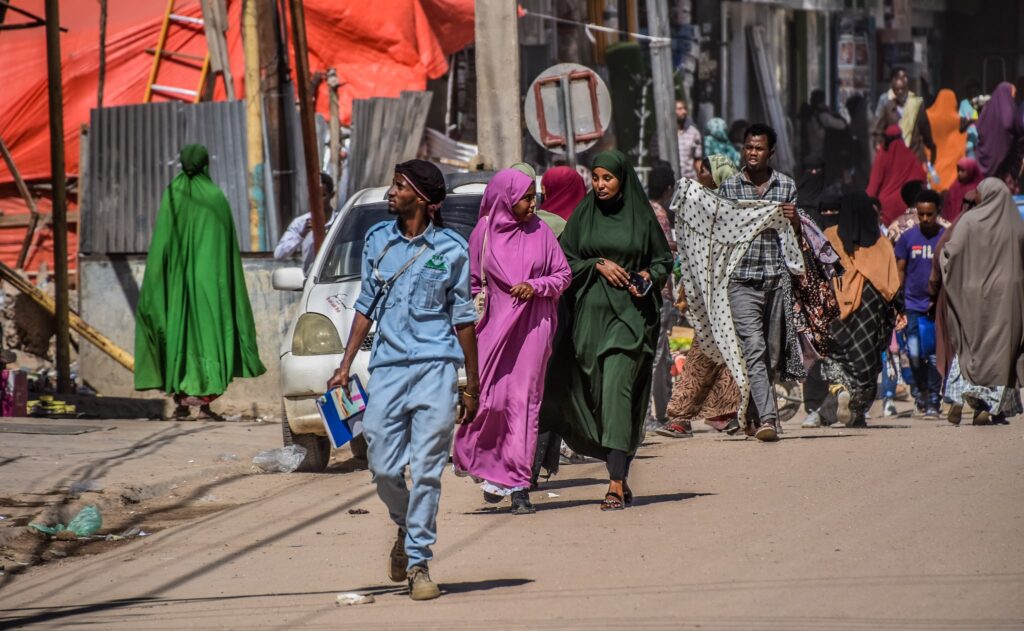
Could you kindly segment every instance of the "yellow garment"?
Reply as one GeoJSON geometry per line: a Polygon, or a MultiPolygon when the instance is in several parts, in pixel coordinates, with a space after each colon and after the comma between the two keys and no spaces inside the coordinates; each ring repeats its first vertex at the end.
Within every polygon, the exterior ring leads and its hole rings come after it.
{"type": "Polygon", "coordinates": [[[923,104],[923,99],[911,92],[908,96],[903,108],[903,112],[899,122],[899,126],[902,132],[903,138],[908,147],[912,147],[912,140],[916,126],[917,118],[923,104]]]}
{"type": "Polygon", "coordinates": [[[845,271],[844,276],[833,278],[833,284],[840,309],[840,319],[845,319],[860,307],[864,282],[870,282],[881,295],[886,302],[890,302],[896,295],[901,285],[892,243],[888,239],[880,237],[870,248],[858,247],[852,257],[846,253],[838,233],[838,227],[834,226],[823,231],[837,254],[845,271]]]}
{"type": "Polygon", "coordinates": [[[939,191],[947,191],[957,179],[957,162],[966,156],[967,133],[960,133],[960,118],[956,96],[951,89],[941,89],[938,94],[934,103],[926,112],[928,117],[934,141],[937,147],[939,159],[934,166],[940,178],[939,191]]]}

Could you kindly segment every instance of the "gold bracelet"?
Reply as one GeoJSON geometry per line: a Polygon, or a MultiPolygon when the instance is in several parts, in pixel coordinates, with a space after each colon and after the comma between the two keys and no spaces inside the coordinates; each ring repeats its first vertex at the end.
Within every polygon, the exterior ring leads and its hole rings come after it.
{"type": "Polygon", "coordinates": [[[466,391],[462,391],[463,396],[467,396],[474,399],[478,399],[479,397],[479,393],[477,394],[472,394],[466,391]]]}

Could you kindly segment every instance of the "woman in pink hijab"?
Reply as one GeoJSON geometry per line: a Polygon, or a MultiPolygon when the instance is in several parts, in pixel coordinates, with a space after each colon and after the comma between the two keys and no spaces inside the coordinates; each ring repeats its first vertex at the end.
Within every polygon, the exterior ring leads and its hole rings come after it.
{"type": "Polygon", "coordinates": [[[546,171],[542,177],[541,182],[543,197],[541,208],[538,212],[538,217],[550,227],[556,236],[560,235],[566,223],[576,207],[585,196],[587,191],[583,178],[572,168],[564,166],[557,166],[546,171]]]}
{"type": "Polygon", "coordinates": [[[969,191],[975,190],[984,177],[977,161],[973,158],[961,158],[957,163],[957,178],[947,192],[943,206],[942,214],[949,222],[954,222],[962,212],[964,197],[969,191]]]}
{"type": "Polygon", "coordinates": [[[513,169],[503,169],[490,180],[484,195],[490,206],[470,236],[471,286],[474,295],[485,289],[484,311],[476,326],[481,380],[480,408],[474,420],[457,428],[453,456],[455,471],[482,480],[485,500],[494,504],[511,494],[513,514],[534,513],[528,494],[537,440],[538,418],[552,338],[556,329],[558,299],[573,277],[555,235],[536,216],[533,178],[513,169]]]}

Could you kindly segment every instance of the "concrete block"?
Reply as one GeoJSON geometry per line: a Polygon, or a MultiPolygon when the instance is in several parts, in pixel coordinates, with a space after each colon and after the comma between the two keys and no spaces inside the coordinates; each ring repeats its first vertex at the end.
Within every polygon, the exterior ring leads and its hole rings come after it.
{"type": "MultiPolygon", "coordinates": [[[[270,278],[274,269],[295,264],[289,261],[277,261],[267,254],[243,254],[243,268],[255,322],[260,357],[268,371],[257,379],[235,379],[226,393],[213,404],[213,409],[224,415],[240,414],[279,422],[281,407],[279,383],[280,369],[279,349],[282,337],[286,333],[302,293],[273,290],[270,278]]],[[[135,320],[134,316],[145,267],[145,255],[91,255],[81,257],[79,264],[81,317],[130,353],[134,352],[135,320]]],[[[80,349],[80,372],[83,378],[103,396],[154,399],[167,398],[159,391],[135,392],[133,385],[133,374],[84,341],[80,349]]]]}

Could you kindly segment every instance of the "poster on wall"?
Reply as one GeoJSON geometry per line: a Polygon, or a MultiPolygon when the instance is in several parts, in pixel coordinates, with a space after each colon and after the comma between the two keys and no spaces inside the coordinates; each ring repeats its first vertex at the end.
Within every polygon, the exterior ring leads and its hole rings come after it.
{"type": "Polygon", "coordinates": [[[836,102],[842,107],[851,96],[858,95],[870,97],[873,92],[872,70],[872,54],[873,22],[871,18],[858,15],[844,15],[837,20],[836,47],[836,102]]]}

